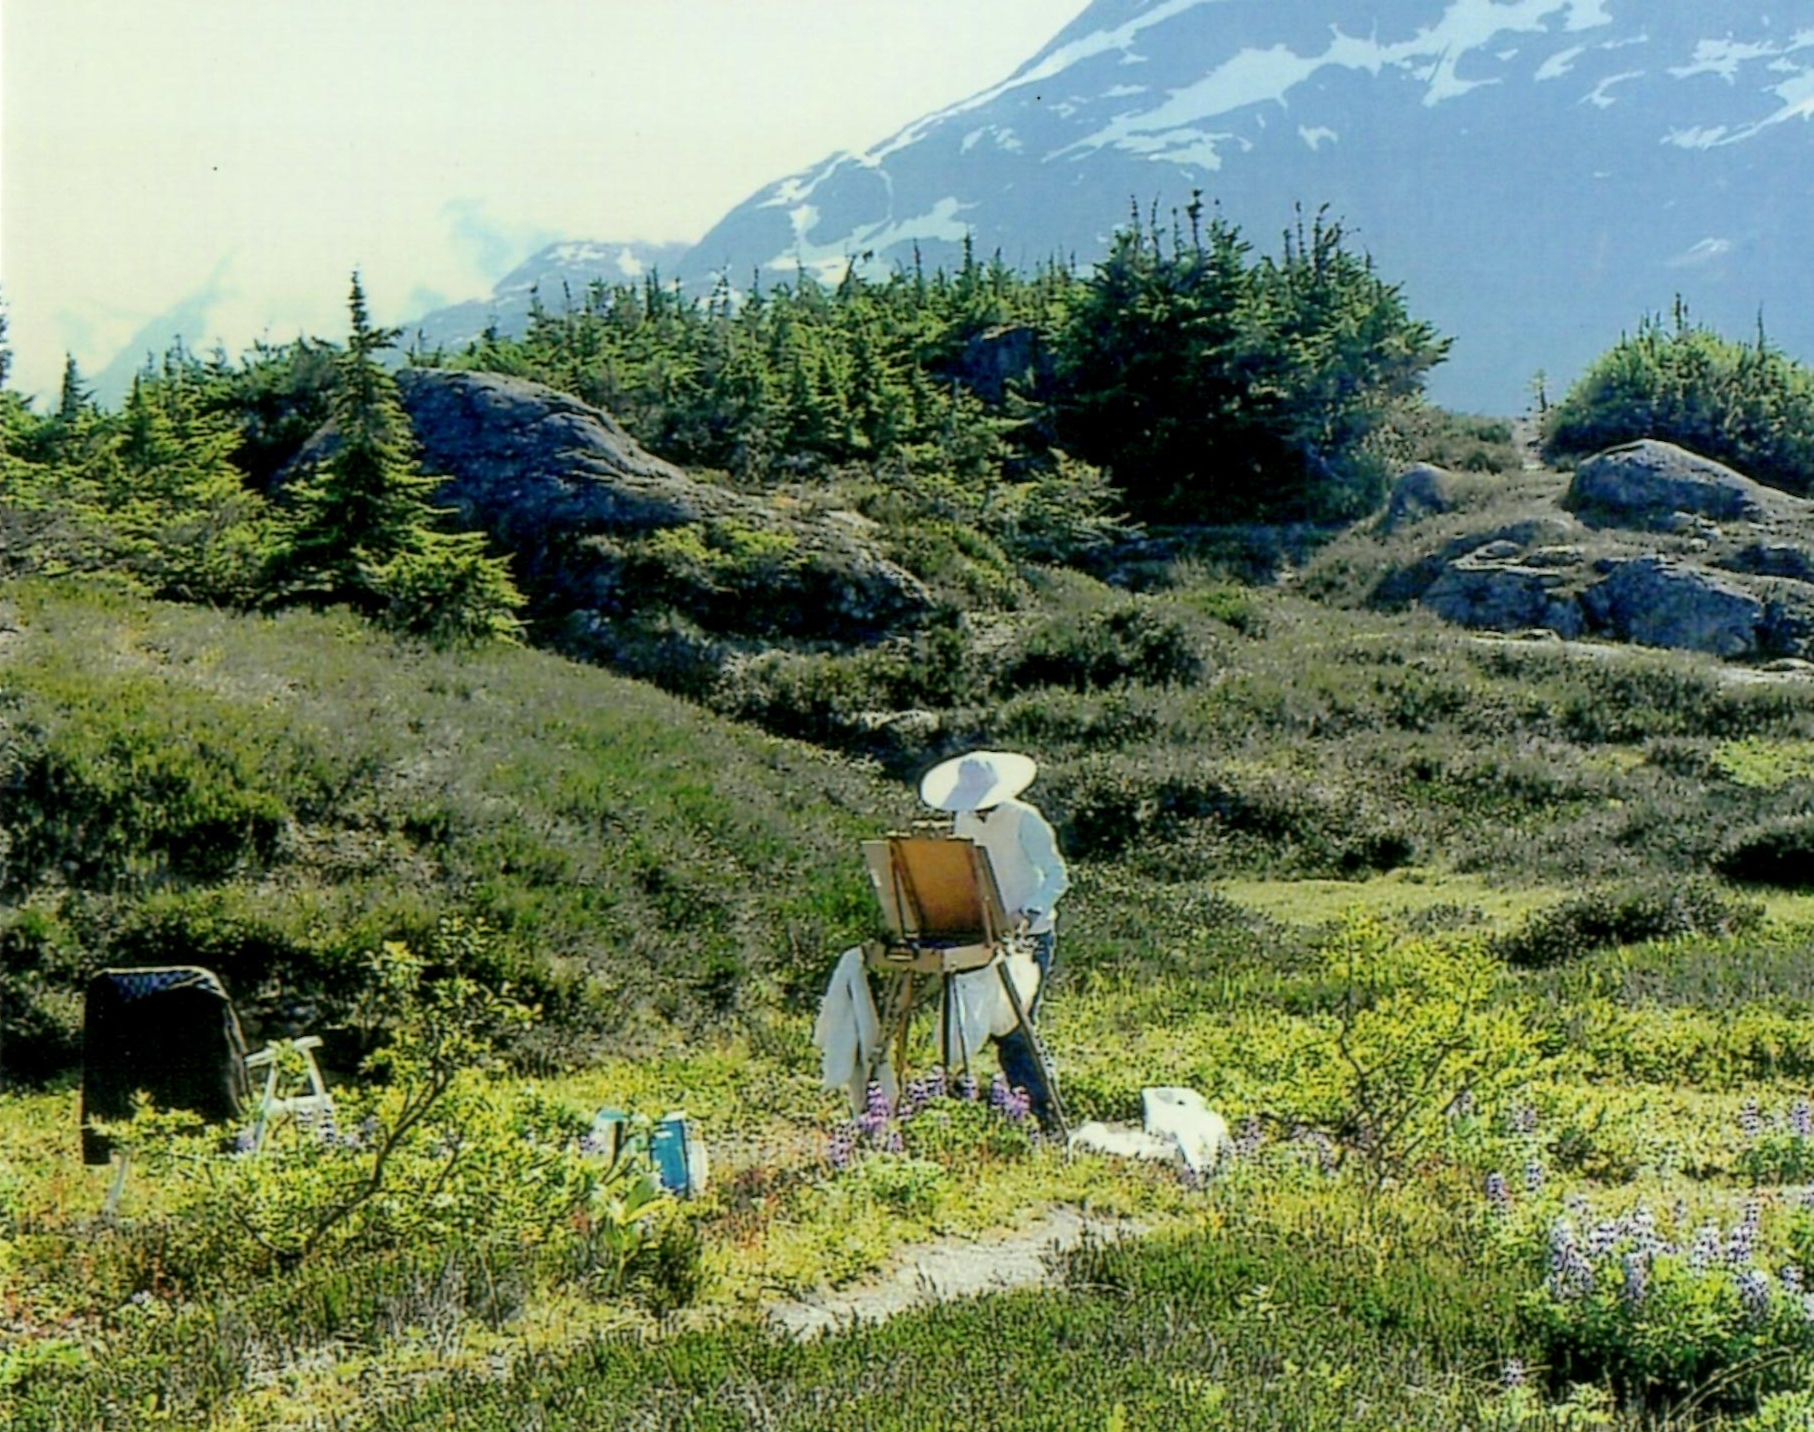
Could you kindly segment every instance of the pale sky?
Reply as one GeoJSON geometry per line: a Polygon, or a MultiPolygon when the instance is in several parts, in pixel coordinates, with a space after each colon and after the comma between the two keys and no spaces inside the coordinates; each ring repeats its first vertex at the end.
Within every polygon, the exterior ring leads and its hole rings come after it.
{"type": "Polygon", "coordinates": [[[154,317],[191,302],[211,332],[184,333],[194,347],[343,334],[348,273],[359,268],[377,321],[402,322],[435,305],[484,296],[503,273],[550,239],[692,240],[754,190],[841,149],[867,148],[912,119],[1003,79],[1085,7],[1082,0],[327,0],[0,0],[0,281],[19,391],[54,394],[67,351],[92,378],[154,317]]]}

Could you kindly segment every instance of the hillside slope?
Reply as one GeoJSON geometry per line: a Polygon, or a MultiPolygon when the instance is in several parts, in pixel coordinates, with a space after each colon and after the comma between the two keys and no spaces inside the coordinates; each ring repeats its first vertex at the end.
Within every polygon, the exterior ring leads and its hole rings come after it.
{"type": "Polygon", "coordinates": [[[513,978],[541,996],[553,1018],[537,1058],[564,1064],[594,1048],[630,1048],[654,1022],[717,1020],[820,978],[824,953],[848,942],[871,918],[854,842],[905,817],[908,793],[799,746],[735,727],[646,686],[520,648],[457,657],[397,646],[343,615],[248,618],[32,586],[15,592],[13,628],[0,651],[3,894],[0,945],[5,951],[4,1068],[15,1075],[53,1067],[74,1055],[79,981],[102,964],[202,962],[223,976],[255,1031],[337,1021],[358,991],[361,955],[390,937],[430,943],[438,917],[458,912],[496,927],[480,973],[513,978]]]}

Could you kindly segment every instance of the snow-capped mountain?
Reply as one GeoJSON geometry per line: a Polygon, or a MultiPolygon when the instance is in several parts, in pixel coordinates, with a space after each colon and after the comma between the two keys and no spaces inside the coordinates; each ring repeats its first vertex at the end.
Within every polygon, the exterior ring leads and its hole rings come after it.
{"type": "Polygon", "coordinates": [[[1692,313],[1735,337],[1751,334],[1760,312],[1772,342],[1814,362],[1814,266],[1807,258],[1814,199],[1814,0],[1748,0],[1716,5],[1656,0],[1097,0],[1023,67],[997,85],[919,120],[862,154],[840,154],[767,187],[728,213],[680,263],[688,278],[805,268],[835,276],[852,257],[884,270],[920,249],[928,266],[951,262],[967,231],[979,252],[1029,264],[1057,254],[1093,260],[1134,203],[1168,214],[1198,188],[1265,251],[1295,214],[1326,205],[1412,307],[1458,340],[1431,391],[1449,405],[1506,413],[1522,407],[1536,370],[1564,382],[1638,320],[1684,296],[1692,313]]]}

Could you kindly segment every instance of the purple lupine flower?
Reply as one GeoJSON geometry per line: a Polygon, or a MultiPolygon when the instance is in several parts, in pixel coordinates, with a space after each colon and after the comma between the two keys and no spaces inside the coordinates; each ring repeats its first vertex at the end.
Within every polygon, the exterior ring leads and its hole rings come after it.
{"type": "Polygon", "coordinates": [[[1527,1379],[1527,1372],[1525,1364],[1521,1358],[1510,1357],[1503,1362],[1500,1375],[1501,1386],[1508,1390],[1525,1386],[1527,1379]]]}
{"type": "Polygon", "coordinates": [[[1559,1217],[1552,1223],[1549,1237],[1548,1286],[1552,1298],[1558,1301],[1571,1301],[1593,1291],[1596,1282],[1593,1269],[1576,1242],[1573,1224],[1565,1217],[1559,1217]]]}
{"type": "Polygon", "coordinates": [[[257,1146],[257,1135],[253,1129],[242,1129],[235,1137],[234,1146],[235,1153],[243,1155],[253,1153],[257,1146]]]}
{"type": "Polygon", "coordinates": [[[1593,1227],[1588,1236],[1586,1252],[1588,1257],[1596,1260],[1604,1258],[1612,1252],[1618,1241],[1623,1230],[1617,1221],[1609,1220],[1601,1220],[1593,1227]]]}
{"type": "Polygon", "coordinates": [[[973,1102],[977,1100],[979,1091],[978,1082],[973,1074],[967,1072],[959,1078],[957,1090],[957,1097],[966,1102],[973,1102]]]}
{"type": "Polygon", "coordinates": [[[1471,1117],[1475,1111],[1475,1098],[1471,1089],[1465,1087],[1454,1097],[1449,1109],[1450,1118],[1461,1119],[1471,1117]]]}
{"type": "Polygon", "coordinates": [[[1667,1246],[1658,1233],[1654,1216],[1646,1203],[1640,1202],[1634,1208],[1626,1223],[1640,1253],[1649,1258],[1666,1250],[1667,1246]]]}
{"type": "Polygon", "coordinates": [[[925,1079],[926,1094],[929,1102],[945,1097],[948,1092],[945,1069],[941,1066],[935,1066],[925,1079]]]}
{"type": "Polygon", "coordinates": [[[832,1133],[827,1150],[827,1160],[834,1170],[842,1170],[848,1167],[853,1157],[856,1133],[853,1125],[845,1124],[840,1126],[832,1133]]]}
{"type": "Polygon", "coordinates": [[[1538,1127],[1538,1113],[1534,1105],[1521,1099],[1511,1107],[1508,1117],[1509,1126],[1513,1135],[1528,1136],[1535,1134],[1538,1127]]]}
{"type": "Polygon", "coordinates": [[[1234,1151],[1238,1157],[1246,1158],[1256,1154],[1264,1142],[1264,1130],[1258,1115],[1250,1115],[1242,1126],[1241,1132],[1234,1143],[1234,1151]]]}
{"type": "Polygon", "coordinates": [[[1747,1141],[1753,1141],[1762,1135],[1765,1129],[1765,1123],[1757,1100],[1753,1098],[1745,1101],[1738,1116],[1739,1131],[1747,1141]]]}
{"type": "Polygon", "coordinates": [[[1723,1241],[1717,1224],[1709,1222],[1700,1225],[1688,1257],[1689,1267],[1695,1272],[1705,1272],[1720,1260],[1723,1241]]]}
{"type": "Polygon", "coordinates": [[[1752,1320],[1761,1321],[1768,1316],[1770,1297],[1770,1282],[1766,1275],[1756,1268],[1748,1268],[1741,1271],[1734,1280],[1741,1301],[1752,1320]]]}
{"type": "Polygon", "coordinates": [[[1749,1263],[1753,1256],[1761,1221],[1761,1202],[1753,1198],[1746,1201],[1741,1219],[1732,1232],[1725,1246],[1725,1259],[1728,1265],[1737,1268],[1749,1263]]]}
{"type": "Polygon", "coordinates": [[[1791,1107],[1788,1118],[1788,1126],[1791,1134],[1800,1139],[1814,1139],[1814,1106],[1805,1098],[1796,1100],[1791,1107]]]}
{"type": "Polygon", "coordinates": [[[1571,1217],[1584,1219],[1590,1211],[1590,1205],[1585,1197],[1576,1192],[1567,1196],[1564,1201],[1564,1209],[1571,1217]]]}
{"type": "Polygon", "coordinates": [[[1326,1132],[1300,1127],[1302,1140],[1309,1144],[1315,1155],[1319,1170],[1326,1174],[1334,1172],[1337,1162],[1337,1154],[1334,1146],[1326,1132]]]}
{"type": "Polygon", "coordinates": [[[1005,1076],[998,1071],[991,1080],[988,1103],[991,1109],[1000,1112],[1006,1104],[1009,1094],[1009,1087],[1005,1076]]]}
{"type": "Polygon", "coordinates": [[[1647,1293],[1649,1262],[1641,1253],[1627,1252],[1622,1260],[1624,1278],[1620,1290],[1620,1296],[1623,1301],[1632,1306],[1642,1303],[1647,1293]]]}
{"type": "Polygon", "coordinates": [[[1541,1193],[1545,1182],[1545,1171],[1540,1160],[1533,1158],[1526,1165],[1524,1171],[1524,1184],[1527,1194],[1534,1196],[1541,1193]]]}
{"type": "Polygon", "coordinates": [[[1485,1181],[1485,1197],[1490,1208],[1495,1214],[1506,1214],[1510,1212],[1512,1203],[1507,1181],[1501,1172],[1495,1171],[1488,1175],[1485,1181]]]}
{"type": "Polygon", "coordinates": [[[1799,1298],[1806,1292],[1804,1275],[1799,1265],[1789,1264],[1780,1271],[1780,1280],[1785,1292],[1794,1298],[1799,1298]]]}
{"type": "Polygon", "coordinates": [[[884,1120],[891,1115],[892,1109],[888,1095],[879,1083],[872,1082],[867,1086],[865,1109],[866,1114],[881,1116],[884,1120]]]}

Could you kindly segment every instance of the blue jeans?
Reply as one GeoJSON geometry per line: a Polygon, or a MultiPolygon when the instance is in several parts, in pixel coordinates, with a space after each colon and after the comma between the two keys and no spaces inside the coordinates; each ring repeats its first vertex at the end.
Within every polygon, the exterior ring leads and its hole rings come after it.
{"type": "MultiPolygon", "coordinates": [[[[1017,1028],[1008,1034],[997,1039],[999,1065],[1010,1087],[1024,1089],[1028,1095],[1030,1112],[1044,1126],[1048,1121],[1051,1109],[1051,1096],[1044,1071],[1025,1030],[1017,1028]]],[[[1055,930],[1033,934],[1033,956],[1041,971],[1040,985],[1026,1011],[1029,1023],[1033,1021],[1046,990],[1054,961],[1055,930]]]]}

